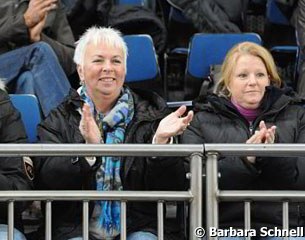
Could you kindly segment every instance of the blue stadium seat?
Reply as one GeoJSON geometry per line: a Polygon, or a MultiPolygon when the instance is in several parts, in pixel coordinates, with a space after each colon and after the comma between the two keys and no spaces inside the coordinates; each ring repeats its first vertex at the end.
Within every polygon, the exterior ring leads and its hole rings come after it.
{"type": "Polygon", "coordinates": [[[127,70],[126,81],[127,83],[140,81],[151,80],[158,78],[160,74],[160,71],[157,59],[157,56],[154,47],[153,41],[150,35],[142,34],[137,35],[124,35],[124,39],[127,44],[128,49],[127,66],[127,70]]]}
{"type": "Polygon", "coordinates": [[[37,142],[37,126],[41,120],[39,105],[38,101],[36,97],[36,96],[28,94],[10,94],[10,98],[13,104],[16,108],[21,114],[22,121],[23,121],[28,138],[29,143],[33,143],[37,142]]]}
{"type": "Polygon", "coordinates": [[[125,35],[124,38],[128,48],[127,67],[127,72],[125,80],[125,83],[131,87],[136,88],[142,88],[152,90],[158,93],[159,95],[164,96],[164,90],[161,81],[161,76],[157,56],[151,36],[146,34],[135,34],[133,35],[125,35]]]}
{"type": "Polygon", "coordinates": [[[186,82],[186,95],[190,95],[189,97],[192,99],[197,96],[201,84],[201,80],[208,78],[210,73],[210,69],[212,65],[221,65],[227,53],[232,47],[238,43],[246,41],[254,42],[258,44],[262,44],[261,38],[258,34],[254,33],[227,34],[219,33],[210,34],[202,33],[196,33],[192,38],[189,45],[189,53],[187,59],[186,72],[185,76],[186,76],[185,84],[186,82]]]}
{"type": "Polygon", "coordinates": [[[210,72],[210,66],[214,64],[222,64],[226,54],[232,47],[238,43],[246,41],[254,42],[260,44],[261,44],[261,39],[259,35],[255,33],[228,34],[209,34],[199,33],[194,35],[190,42],[188,59],[187,62],[187,73],[194,77],[199,78],[203,78],[208,76],[210,72]]]}

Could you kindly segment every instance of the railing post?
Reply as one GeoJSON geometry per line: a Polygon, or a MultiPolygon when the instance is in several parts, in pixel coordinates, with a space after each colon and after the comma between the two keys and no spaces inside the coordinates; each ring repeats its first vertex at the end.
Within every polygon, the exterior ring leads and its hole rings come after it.
{"type": "Polygon", "coordinates": [[[218,188],[218,172],[217,163],[218,153],[214,152],[208,152],[206,156],[207,156],[206,163],[206,221],[207,223],[206,228],[207,239],[209,240],[213,240],[211,239],[217,240],[217,237],[210,237],[209,231],[211,227],[218,228],[218,202],[217,198],[218,188]]]}
{"type": "Polygon", "coordinates": [[[46,203],[46,211],[45,209],[46,213],[45,222],[46,226],[45,237],[46,240],[51,240],[52,238],[52,204],[51,206],[52,202],[49,200],[47,200],[46,203]]]}
{"type": "Polygon", "coordinates": [[[190,190],[193,196],[193,198],[191,202],[190,203],[190,226],[189,239],[192,240],[198,239],[195,235],[195,229],[199,227],[202,227],[202,155],[198,153],[195,153],[191,155],[190,165],[191,169],[190,168],[191,173],[190,190]]]}
{"type": "MultiPolygon", "coordinates": [[[[283,221],[283,229],[284,229],[288,230],[289,228],[289,202],[287,201],[285,201],[281,204],[283,204],[282,207],[283,217],[282,215],[283,221]]],[[[290,239],[286,236],[282,238],[284,239],[282,240],[286,240],[290,239]]]]}
{"type": "Polygon", "coordinates": [[[9,201],[8,204],[8,240],[13,240],[14,238],[14,201],[9,201]]]}
{"type": "MultiPolygon", "coordinates": [[[[244,214],[245,224],[245,228],[246,230],[250,230],[251,228],[251,202],[249,201],[245,201],[244,204],[244,214]]],[[[251,240],[251,238],[252,237],[248,236],[247,235],[246,240],[251,240]]]]}
{"type": "Polygon", "coordinates": [[[126,201],[123,201],[122,199],[121,204],[121,222],[120,231],[121,229],[120,236],[121,234],[120,239],[121,240],[125,240],[127,239],[126,235],[127,237],[127,210],[126,201]]]}
{"type": "Polygon", "coordinates": [[[84,200],[83,203],[83,240],[88,240],[89,238],[89,202],[88,200],[84,200]]]}
{"type": "Polygon", "coordinates": [[[158,204],[158,209],[157,207],[158,214],[157,212],[158,220],[158,240],[163,240],[164,238],[164,212],[163,210],[164,206],[164,202],[162,201],[160,201],[156,204],[158,204]]]}

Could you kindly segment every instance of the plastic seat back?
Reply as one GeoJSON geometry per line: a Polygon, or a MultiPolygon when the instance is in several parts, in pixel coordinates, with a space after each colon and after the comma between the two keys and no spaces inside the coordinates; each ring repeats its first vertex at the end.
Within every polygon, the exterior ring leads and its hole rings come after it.
{"type": "Polygon", "coordinates": [[[38,100],[37,100],[36,96],[29,94],[10,94],[10,98],[12,102],[15,107],[21,114],[22,121],[23,121],[28,138],[29,143],[33,143],[37,142],[37,125],[41,122],[41,118],[38,100]]]}
{"type": "Polygon", "coordinates": [[[149,80],[156,79],[160,73],[156,54],[152,38],[148,35],[144,34],[137,35],[125,35],[124,38],[128,48],[127,69],[126,82],[133,82],[149,80]]]}
{"type": "Polygon", "coordinates": [[[127,67],[127,72],[126,76],[125,83],[131,87],[138,88],[143,88],[152,90],[163,96],[164,94],[163,85],[162,87],[160,69],[158,64],[157,55],[154,46],[153,41],[150,35],[142,34],[136,34],[134,35],[125,35],[124,38],[128,48],[127,67]]]}
{"type": "Polygon", "coordinates": [[[259,35],[255,33],[225,34],[219,33],[210,34],[200,33],[196,33],[192,38],[189,45],[189,53],[187,58],[186,71],[186,100],[193,99],[198,95],[200,87],[202,80],[208,78],[210,74],[211,67],[214,65],[221,65],[228,51],[235,45],[242,42],[248,41],[256,43],[261,45],[262,43],[261,39],[259,35]]]}

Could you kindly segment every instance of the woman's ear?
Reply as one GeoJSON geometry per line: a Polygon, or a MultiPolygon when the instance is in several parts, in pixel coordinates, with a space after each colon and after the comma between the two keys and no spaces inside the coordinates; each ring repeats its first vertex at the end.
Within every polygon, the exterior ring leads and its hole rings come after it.
{"type": "Polygon", "coordinates": [[[81,65],[77,65],[77,70],[80,80],[81,84],[82,83],[84,82],[84,78],[83,67],[81,65]]]}

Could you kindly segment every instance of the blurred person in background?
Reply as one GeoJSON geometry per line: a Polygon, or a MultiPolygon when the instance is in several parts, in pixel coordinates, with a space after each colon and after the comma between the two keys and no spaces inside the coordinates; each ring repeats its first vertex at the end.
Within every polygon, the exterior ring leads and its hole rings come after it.
{"type": "Polygon", "coordinates": [[[73,60],[74,48],[74,38],[70,27],[67,20],[65,12],[59,0],[31,0],[27,1],[15,0],[0,0],[0,7],[0,76],[4,81],[10,93],[23,93],[34,94],[38,97],[44,117],[48,114],[50,110],[58,105],[68,93],[70,88],[70,84],[67,77],[71,76],[76,70],[73,60]]]}
{"type": "MultiPolygon", "coordinates": [[[[30,190],[33,188],[32,181],[34,177],[33,170],[33,163],[31,159],[27,157],[0,157],[0,191],[30,190]]],[[[19,112],[15,108],[10,100],[9,95],[6,93],[4,83],[0,80],[0,139],[1,144],[8,143],[26,143],[27,139],[24,126],[19,112]]],[[[26,239],[23,233],[23,227],[21,215],[23,211],[27,207],[28,203],[17,201],[14,205],[14,240],[24,240],[26,239]]],[[[7,222],[8,224],[8,202],[2,201],[0,203],[0,239],[8,239],[7,229],[8,230],[7,222]]]]}

